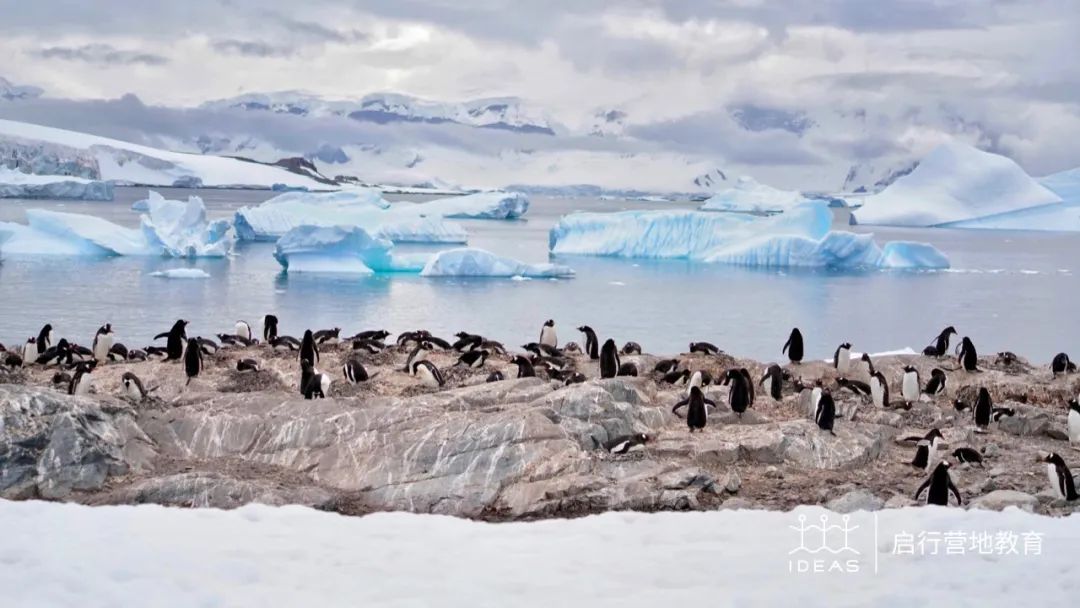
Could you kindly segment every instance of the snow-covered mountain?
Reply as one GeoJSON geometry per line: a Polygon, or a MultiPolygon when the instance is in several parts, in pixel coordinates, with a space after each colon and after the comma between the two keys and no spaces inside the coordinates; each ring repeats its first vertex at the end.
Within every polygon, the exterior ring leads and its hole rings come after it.
{"type": "Polygon", "coordinates": [[[591,126],[589,130],[589,134],[595,136],[623,136],[628,119],[628,114],[622,110],[616,109],[598,109],[593,113],[591,126]]]}
{"type": "Polygon", "coordinates": [[[882,191],[898,179],[909,174],[919,166],[919,160],[908,160],[891,164],[869,163],[863,163],[852,165],[840,189],[841,192],[856,193],[876,193],[882,191]]]}
{"type": "Polygon", "coordinates": [[[23,85],[16,85],[4,78],[0,76],[0,100],[12,101],[13,100],[22,100],[38,98],[43,94],[43,90],[39,87],[23,85]]]}

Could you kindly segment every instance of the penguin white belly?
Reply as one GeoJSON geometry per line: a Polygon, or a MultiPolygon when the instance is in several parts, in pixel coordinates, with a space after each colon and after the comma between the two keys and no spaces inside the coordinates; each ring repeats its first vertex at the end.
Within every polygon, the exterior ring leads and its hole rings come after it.
{"type": "Polygon", "coordinates": [[[236,323],[235,328],[235,335],[242,338],[249,340],[251,339],[251,332],[250,328],[247,323],[241,321],[236,323]]]}
{"type": "Polygon", "coordinates": [[[917,377],[914,373],[908,373],[904,375],[902,385],[902,395],[905,401],[912,402],[919,400],[920,392],[917,377]]]}
{"type": "Polygon", "coordinates": [[[421,383],[432,388],[438,388],[438,381],[426,366],[417,366],[417,375],[420,379],[421,383]]]}
{"type": "Polygon", "coordinates": [[[324,396],[328,396],[332,382],[331,378],[325,374],[321,374],[321,389],[324,396]]]}
{"type": "Polygon", "coordinates": [[[820,402],[822,393],[820,388],[814,388],[811,392],[811,396],[809,406],[809,416],[816,421],[817,418],[818,406],[820,402]]]}
{"type": "Polygon", "coordinates": [[[1065,499],[1065,496],[1062,490],[1058,477],[1056,466],[1052,463],[1047,463],[1047,475],[1051,490],[1058,499],[1065,499]]]}
{"type": "Polygon", "coordinates": [[[83,374],[77,382],[74,392],[75,395],[88,395],[92,384],[92,378],[91,374],[83,374]]]}
{"type": "Polygon", "coordinates": [[[26,343],[23,348],[22,355],[23,361],[27,364],[32,362],[37,359],[37,354],[36,345],[28,343],[26,343]]]}
{"type": "Polygon", "coordinates": [[[1070,410],[1067,420],[1068,424],[1068,432],[1070,443],[1080,443],[1080,413],[1070,410]]]}
{"type": "Polygon", "coordinates": [[[888,405],[884,403],[884,388],[881,383],[881,382],[874,378],[870,382],[871,390],[871,394],[874,405],[878,407],[884,407],[888,405]]]}
{"type": "Polygon", "coordinates": [[[126,389],[128,396],[132,399],[137,401],[141,400],[142,396],[140,391],[137,385],[133,382],[128,382],[126,385],[126,389]]]}
{"type": "Polygon", "coordinates": [[[540,344],[552,347],[557,347],[557,339],[555,329],[545,325],[542,329],[539,342],[540,344]]]}
{"type": "Polygon", "coordinates": [[[97,339],[94,350],[94,358],[100,363],[104,363],[107,359],[113,343],[112,337],[104,334],[102,334],[97,339]]]}
{"type": "Polygon", "coordinates": [[[846,374],[850,368],[850,352],[846,349],[841,349],[838,354],[836,368],[840,374],[846,374]]]}

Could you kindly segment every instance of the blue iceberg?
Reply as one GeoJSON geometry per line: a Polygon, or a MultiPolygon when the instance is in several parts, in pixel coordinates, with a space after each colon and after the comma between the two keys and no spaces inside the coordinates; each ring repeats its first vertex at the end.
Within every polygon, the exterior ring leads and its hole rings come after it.
{"type": "Polygon", "coordinates": [[[709,211],[783,212],[809,200],[797,191],[785,191],[760,183],[748,176],[741,176],[733,187],[721,191],[705,201],[699,209],[709,211]]]}
{"type": "Polygon", "coordinates": [[[43,199],[70,199],[100,201],[113,201],[113,185],[108,182],[93,180],[75,176],[30,174],[0,166],[0,198],[43,199]]]}
{"type": "Polygon", "coordinates": [[[393,244],[388,240],[374,236],[362,228],[355,226],[317,226],[305,225],[290,230],[277,241],[274,256],[288,273],[336,273],[369,275],[377,272],[419,272],[427,261],[428,255],[395,256],[392,252],[393,244]]]}
{"type": "Polygon", "coordinates": [[[529,209],[529,200],[525,194],[517,192],[491,191],[439,199],[424,203],[397,203],[395,206],[401,209],[407,209],[426,216],[438,216],[459,219],[488,219],[501,220],[520,219],[529,209]]]}
{"type": "Polygon", "coordinates": [[[440,252],[430,259],[421,272],[422,276],[522,277],[534,278],[567,277],[573,276],[574,271],[566,266],[548,263],[538,264],[529,264],[510,258],[503,257],[482,249],[472,248],[458,248],[440,252]]]}

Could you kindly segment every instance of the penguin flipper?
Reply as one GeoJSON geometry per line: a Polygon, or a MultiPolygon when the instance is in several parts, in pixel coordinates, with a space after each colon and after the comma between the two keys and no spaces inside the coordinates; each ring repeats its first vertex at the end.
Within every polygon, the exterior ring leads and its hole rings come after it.
{"type": "Polygon", "coordinates": [[[680,418],[682,418],[682,416],[678,414],[678,410],[682,407],[688,406],[689,400],[688,398],[679,402],[673,407],[672,412],[675,415],[680,418]]]}
{"type": "Polygon", "coordinates": [[[592,449],[597,450],[601,449],[602,446],[598,439],[594,436],[589,436],[592,441],[594,448],[592,449]]]}
{"type": "Polygon", "coordinates": [[[706,406],[710,406],[715,409],[717,408],[717,405],[715,401],[708,399],[704,399],[704,404],[705,402],[706,406]]]}
{"type": "Polygon", "coordinates": [[[154,336],[153,340],[157,340],[162,338],[166,338],[169,336],[170,332],[163,332],[165,333],[161,333],[154,336]]]}
{"type": "Polygon", "coordinates": [[[948,481],[948,489],[956,496],[957,500],[957,505],[961,506],[963,503],[958,489],[950,478],[948,481]]]}
{"type": "Polygon", "coordinates": [[[919,495],[930,485],[931,479],[929,476],[918,488],[914,497],[915,501],[919,499],[919,495]]]}

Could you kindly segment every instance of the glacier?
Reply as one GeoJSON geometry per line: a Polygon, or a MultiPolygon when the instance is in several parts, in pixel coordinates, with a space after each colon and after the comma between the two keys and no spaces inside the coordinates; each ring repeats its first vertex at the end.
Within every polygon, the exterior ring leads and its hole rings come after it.
{"type": "Polygon", "coordinates": [[[390,240],[374,236],[362,227],[354,226],[325,226],[303,225],[290,230],[277,241],[274,253],[275,258],[287,273],[335,273],[369,275],[379,272],[420,272],[428,258],[427,254],[396,255],[392,252],[393,244],[390,240]]]}
{"type": "Polygon", "coordinates": [[[98,201],[111,201],[113,197],[113,185],[107,182],[74,176],[30,174],[0,166],[0,198],[85,200],[98,201]]]}
{"type": "Polygon", "coordinates": [[[815,201],[796,206],[784,214],[768,217],[675,210],[669,211],[631,211],[611,213],[575,213],[562,217],[549,234],[549,251],[555,255],[593,255],[638,258],[669,258],[761,268],[880,269],[936,269],[949,267],[948,257],[929,244],[898,241],[879,246],[873,241],[873,235],[831,230],[832,215],[825,201],[815,201]]]}
{"type": "Polygon", "coordinates": [[[426,264],[420,274],[429,277],[464,276],[487,277],[527,277],[531,278],[572,277],[575,271],[566,266],[548,263],[540,264],[528,264],[515,259],[499,256],[489,251],[476,248],[456,248],[437,253],[426,264]]]}
{"type": "Polygon", "coordinates": [[[851,217],[851,224],[926,227],[991,228],[1032,228],[1049,225],[1063,211],[1062,198],[1049,188],[1030,177],[1022,168],[1009,158],[983,151],[959,142],[950,142],[939,146],[923,159],[911,173],[901,177],[879,193],[865,197],[861,208],[854,211],[851,217]]]}
{"type": "Polygon", "coordinates": [[[788,191],[775,188],[758,182],[749,176],[741,176],[732,187],[718,192],[707,200],[700,206],[700,210],[709,211],[783,212],[797,205],[805,203],[810,200],[797,191],[788,191]]]}
{"type": "Polygon", "coordinates": [[[501,220],[520,219],[529,209],[529,200],[525,194],[518,192],[492,191],[438,199],[423,203],[397,203],[395,207],[413,210],[418,214],[438,216],[457,219],[490,219],[501,220]]]}

